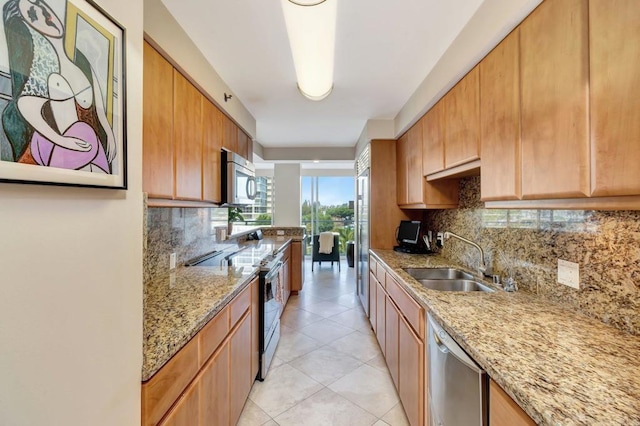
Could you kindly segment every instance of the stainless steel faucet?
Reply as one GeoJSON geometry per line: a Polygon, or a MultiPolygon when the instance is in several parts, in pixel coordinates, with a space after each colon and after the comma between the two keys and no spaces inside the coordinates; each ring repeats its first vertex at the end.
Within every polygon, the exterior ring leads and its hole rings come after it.
{"type": "Polygon", "coordinates": [[[480,276],[485,275],[484,276],[488,277],[492,276],[492,272],[490,267],[486,264],[483,249],[476,243],[470,240],[456,234],[446,231],[448,232],[444,232],[443,237],[445,241],[452,237],[471,245],[477,249],[480,253],[480,264],[478,269],[480,276]]]}

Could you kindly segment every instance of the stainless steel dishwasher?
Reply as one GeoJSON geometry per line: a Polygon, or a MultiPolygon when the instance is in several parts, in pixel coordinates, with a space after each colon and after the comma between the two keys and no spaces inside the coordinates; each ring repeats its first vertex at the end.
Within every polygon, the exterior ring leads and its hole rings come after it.
{"type": "Polygon", "coordinates": [[[429,414],[428,425],[433,426],[470,426],[475,425],[488,426],[488,379],[486,374],[464,351],[454,340],[432,317],[428,314],[428,363],[429,367],[427,401],[429,408],[429,414]]]}

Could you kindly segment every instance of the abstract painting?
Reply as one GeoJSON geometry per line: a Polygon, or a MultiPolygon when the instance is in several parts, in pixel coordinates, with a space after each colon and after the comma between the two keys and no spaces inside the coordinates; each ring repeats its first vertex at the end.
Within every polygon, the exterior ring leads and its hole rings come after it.
{"type": "Polygon", "coordinates": [[[126,129],[124,57],[125,33],[123,28],[91,1],[84,0],[0,0],[2,15],[0,38],[0,181],[126,189],[126,129]]]}

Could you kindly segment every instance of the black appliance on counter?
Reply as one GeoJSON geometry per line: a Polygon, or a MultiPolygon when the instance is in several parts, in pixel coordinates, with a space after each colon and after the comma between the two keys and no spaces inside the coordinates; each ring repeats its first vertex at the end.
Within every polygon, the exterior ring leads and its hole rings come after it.
{"type": "Polygon", "coordinates": [[[427,249],[421,237],[421,221],[416,221],[402,220],[399,226],[396,230],[396,239],[399,245],[394,247],[394,251],[417,254],[427,254],[432,252],[427,249]]]}

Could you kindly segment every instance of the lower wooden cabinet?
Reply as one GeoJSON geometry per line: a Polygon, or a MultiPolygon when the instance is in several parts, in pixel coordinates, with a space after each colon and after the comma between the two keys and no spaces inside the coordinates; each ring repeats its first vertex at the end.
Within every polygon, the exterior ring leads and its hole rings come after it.
{"type": "Polygon", "coordinates": [[[369,319],[373,330],[377,335],[377,287],[378,283],[373,272],[370,272],[369,277],[369,319]]]}
{"type": "Polygon", "coordinates": [[[200,414],[200,386],[194,382],[187,389],[172,409],[160,424],[162,426],[193,426],[193,419],[198,419],[200,414]]]}
{"type": "Polygon", "coordinates": [[[529,426],[536,424],[518,405],[511,397],[505,393],[503,389],[492,380],[490,380],[489,403],[489,421],[491,426],[529,426]]]}
{"type": "Polygon", "coordinates": [[[386,294],[381,284],[377,282],[376,293],[377,291],[376,302],[377,305],[376,310],[376,336],[381,349],[384,355],[386,351],[386,294]]]}
{"type": "Polygon", "coordinates": [[[236,425],[256,376],[258,367],[258,342],[257,305],[258,278],[256,278],[200,331],[191,341],[176,354],[149,380],[142,384],[142,426],[189,426],[236,425]]]}
{"type": "Polygon", "coordinates": [[[229,352],[230,345],[228,339],[210,359],[204,367],[199,380],[200,390],[200,425],[229,425],[229,409],[230,405],[229,384],[230,375],[229,370],[230,357],[229,352]]]}
{"type": "Polygon", "coordinates": [[[394,277],[385,271],[383,264],[375,261],[369,263],[375,265],[376,271],[370,271],[370,319],[377,339],[385,358],[386,363],[409,422],[413,426],[422,426],[427,415],[425,403],[426,381],[425,373],[426,369],[425,348],[424,338],[425,334],[425,310],[401,288],[394,277]],[[376,278],[376,276],[384,276],[384,287],[376,278]]]}
{"type": "Polygon", "coordinates": [[[293,241],[291,244],[291,291],[295,294],[303,289],[304,279],[304,246],[302,241],[293,241]]]}
{"type": "Polygon", "coordinates": [[[398,377],[399,384],[398,388],[401,401],[410,424],[413,425],[424,425],[424,411],[425,391],[424,374],[425,362],[424,358],[425,354],[424,343],[413,331],[404,318],[400,315],[398,326],[398,377]]]}
{"type": "Polygon", "coordinates": [[[249,311],[241,321],[237,329],[230,338],[230,350],[229,375],[232,379],[230,381],[230,409],[229,409],[231,424],[235,425],[239,418],[255,377],[251,375],[251,357],[252,353],[251,349],[251,317],[252,313],[249,311]]]}
{"type": "Polygon", "coordinates": [[[392,379],[397,389],[399,388],[399,330],[400,314],[397,308],[387,295],[386,297],[386,314],[385,337],[386,348],[385,359],[392,379]]]}

